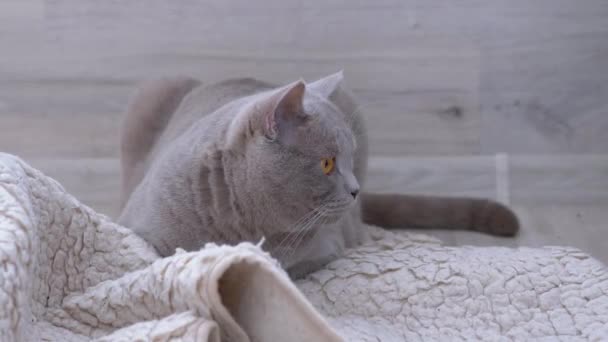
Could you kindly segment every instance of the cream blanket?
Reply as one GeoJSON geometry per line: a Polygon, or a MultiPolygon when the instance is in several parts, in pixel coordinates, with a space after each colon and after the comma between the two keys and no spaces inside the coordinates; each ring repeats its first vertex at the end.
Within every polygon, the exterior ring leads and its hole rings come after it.
{"type": "Polygon", "coordinates": [[[393,234],[372,228],[375,238],[371,244],[358,248],[294,285],[273,260],[256,245],[220,246],[209,244],[199,252],[181,252],[169,258],[160,259],[148,245],[129,231],[78,202],[57,183],[13,156],[0,153],[0,341],[54,340],[61,341],[101,340],[148,341],[188,340],[193,341],[298,341],[509,340],[608,340],[608,271],[604,265],[576,249],[559,247],[510,249],[504,248],[444,247],[437,240],[414,234],[393,234]]]}

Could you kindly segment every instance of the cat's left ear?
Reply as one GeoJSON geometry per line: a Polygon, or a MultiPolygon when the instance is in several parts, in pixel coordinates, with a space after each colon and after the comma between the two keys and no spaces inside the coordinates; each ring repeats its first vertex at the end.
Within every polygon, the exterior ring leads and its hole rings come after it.
{"type": "Polygon", "coordinates": [[[317,93],[325,98],[329,98],[340,86],[343,81],[344,77],[343,71],[342,70],[311,83],[307,85],[307,88],[313,92],[317,93]]]}
{"type": "Polygon", "coordinates": [[[252,102],[245,106],[243,110],[231,123],[227,133],[227,139],[228,145],[234,147],[241,146],[245,143],[258,132],[263,134],[267,139],[274,141],[278,141],[287,144],[292,143],[296,135],[297,128],[306,123],[308,118],[303,109],[303,99],[306,88],[305,83],[301,80],[278,89],[260,94],[252,99],[252,102]]]}
{"type": "Polygon", "coordinates": [[[303,99],[306,88],[305,83],[301,80],[286,86],[265,100],[269,103],[268,110],[264,114],[264,120],[263,131],[266,136],[272,140],[277,140],[281,141],[290,140],[296,128],[306,122],[307,118],[303,109],[303,99]]]}

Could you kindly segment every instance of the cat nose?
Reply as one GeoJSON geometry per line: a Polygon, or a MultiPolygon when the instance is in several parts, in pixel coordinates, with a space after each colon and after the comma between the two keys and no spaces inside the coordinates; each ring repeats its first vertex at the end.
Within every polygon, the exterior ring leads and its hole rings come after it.
{"type": "Polygon", "coordinates": [[[360,190],[360,186],[354,174],[350,173],[343,174],[344,176],[344,190],[352,195],[355,200],[360,190]]]}

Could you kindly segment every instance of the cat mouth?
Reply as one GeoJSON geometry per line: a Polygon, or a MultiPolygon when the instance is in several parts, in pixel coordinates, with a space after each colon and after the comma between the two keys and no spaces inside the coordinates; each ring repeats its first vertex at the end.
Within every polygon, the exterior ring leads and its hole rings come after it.
{"type": "Polygon", "coordinates": [[[327,223],[334,223],[341,219],[354,205],[355,201],[347,201],[349,202],[330,203],[325,205],[320,209],[323,214],[323,221],[327,223]]]}
{"type": "Polygon", "coordinates": [[[334,200],[325,202],[315,207],[309,208],[307,210],[307,214],[291,225],[297,227],[304,225],[309,224],[309,229],[317,228],[326,224],[331,224],[335,223],[345,216],[345,214],[353,208],[356,201],[352,200],[346,200],[342,201],[334,200]]]}
{"type": "Polygon", "coordinates": [[[352,199],[348,199],[346,200],[338,200],[327,202],[322,208],[329,212],[342,212],[346,211],[350,209],[354,206],[357,201],[352,199]]]}
{"type": "Polygon", "coordinates": [[[339,221],[344,215],[342,214],[331,214],[326,216],[325,215],[323,223],[324,222],[326,224],[333,224],[339,221]]]}

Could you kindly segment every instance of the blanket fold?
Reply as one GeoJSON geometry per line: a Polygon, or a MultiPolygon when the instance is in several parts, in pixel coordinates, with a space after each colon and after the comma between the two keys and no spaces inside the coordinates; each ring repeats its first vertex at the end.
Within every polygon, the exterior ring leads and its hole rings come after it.
{"type": "Polygon", "coordinates": [[[197,341],[257,341],[280,340],[304,341],[317,340],[337,341],[341,339],[296,288],[276,262],[258,246],[248,243],[231,246],[206,245],[200,252],[179,252],[169,258],[160,258],[151,247],[127,229],[114,224],[106,217],[79,203],[57,183],[13,156],[0,154],[0,258],[3,266],[0,273],[0,341],[50,340],[77,341],[98,338],[103,341],[136,340],[168,341],[173,339],[197,341]],[[264,307],[273,309],[260,312],[264,307]]]}

